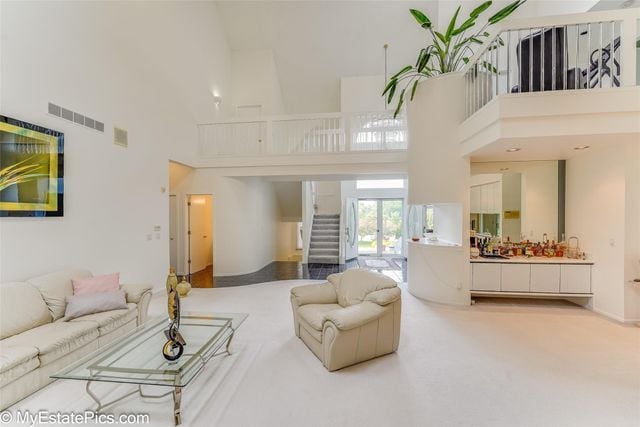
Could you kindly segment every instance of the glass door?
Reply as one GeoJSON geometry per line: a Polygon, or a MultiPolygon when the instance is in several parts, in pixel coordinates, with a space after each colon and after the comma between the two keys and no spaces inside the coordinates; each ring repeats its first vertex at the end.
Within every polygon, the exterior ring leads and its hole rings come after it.
{"type": "Polygon", "coordinates": [[[358,200],[358,255],[378,255],[378,244],[380,231],[378,221],[378,200],[362,200],[358,200]]]}
{"type": "Polygon", "coordinates": [[[360,199],[358,202],[358,255],[382,256],[387,255],[401,255],[403,248],[403,199],[360,199]]]}
{"type": "Polygon", "coordinates": [[[383,255],[401,255],[403,246],[403,235],[402,231],[403,217],[403,199],[385,199],[380,201],[382,214],[379,218],[381,233],[381,247],[378,252],[383,255]]]}

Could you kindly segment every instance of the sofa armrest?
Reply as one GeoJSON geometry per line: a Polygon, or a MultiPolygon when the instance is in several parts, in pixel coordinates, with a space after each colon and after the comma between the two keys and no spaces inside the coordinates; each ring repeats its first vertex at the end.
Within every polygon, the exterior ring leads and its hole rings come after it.
{"type": "Polygon", "coordinates": [[[396,287],[392,288],[383,289],[369,293],[365,298],[365,301],[370,301],[375,303],[381,306],[385,306],[401,298],[401,292],[400,288],[396,287]]]}
{"type": "Polygon", "coordinates": [[[121,284],[120,288],[125,291],[127,303],[136,303],[138,312],[137,321],[137,325],[139,326],[147,320],[147,314],[152,295],[152,286],[146,285],[125,284],[121,284]]]}
{"type": "Polygon", "coordinates": [[[364,302],[343,308],[334,310],[329,312],[325,315],[324,321],[332,322],[338,329],[343,331],[353,329],[364,325],[379,318],[384,312],[385,308],[375,303],[368,301],[364,301],[364,302]]]}
{"type": "Polygon", "coordinates": [[[328,304],[337,303],[337,296],[334,285],[328,283],[321,284],[317,284],[300,286],[291,289],[291,300],[298,306],[309,304],[328,304]]]}

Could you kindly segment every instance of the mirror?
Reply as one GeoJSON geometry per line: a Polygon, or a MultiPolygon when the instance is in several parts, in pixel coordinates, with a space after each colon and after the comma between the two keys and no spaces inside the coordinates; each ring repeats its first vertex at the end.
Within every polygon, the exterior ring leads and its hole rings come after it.
{"type": "Polygon", "coordinates": [[[471,164],[470,197],[470,229],[480,233],[501,237],[505,241],[519,242],[524,240],[541,241],[545,238],[557,241],[564,238],[564,161],[524,161],[522,162],[480,162],[471,164]]]}

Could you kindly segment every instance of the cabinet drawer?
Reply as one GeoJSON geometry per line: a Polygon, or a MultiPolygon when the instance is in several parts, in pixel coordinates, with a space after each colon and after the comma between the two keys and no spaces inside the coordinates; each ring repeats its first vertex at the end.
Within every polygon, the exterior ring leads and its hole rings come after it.
{"type": "Polygon", "coordinates": [[[472,290],[496,291],[500,291],[501,269],[500,264],[478,263],[474,263],[472,270],[472,290]]]}
{"type": "Polygon", "coordinates": [[[560,265],[531,265],[530,291],[535,292],[558,293],[560,290],[560,265]]]}
{"type": "Polygon", "coordinates": [[[526,264],[502,264],[501,277],[501,291],[506,292],[529,292],[530,288],[530,265],[526,264]]]}
{"type": "Polygon", "coordinates": [[[563,293],[591,293],[591,265],[562,265],[561,270],[560,291],[563,293]]]}

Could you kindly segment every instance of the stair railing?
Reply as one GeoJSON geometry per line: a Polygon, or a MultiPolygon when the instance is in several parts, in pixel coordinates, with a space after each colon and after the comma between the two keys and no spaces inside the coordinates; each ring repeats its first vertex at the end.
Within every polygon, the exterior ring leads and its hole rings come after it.
{"type": "Polygon", "coordinates": [[[469,60],[462,71],[465,79],[465,117],[469,117],[499,95],[552,91],[612,88],[637,85],[638,73],[636,61],[638,41],[637,36],[640,8],[603,11],[567,15],[506,20],[497,24],[492,33],[469,60]]]}

